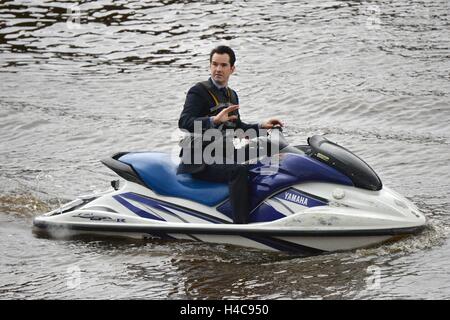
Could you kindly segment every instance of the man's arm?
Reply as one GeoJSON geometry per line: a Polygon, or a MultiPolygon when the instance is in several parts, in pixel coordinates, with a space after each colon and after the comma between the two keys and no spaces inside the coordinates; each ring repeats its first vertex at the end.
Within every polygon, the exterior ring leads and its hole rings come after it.
{"type": "Polygon", "coordinates": [[[179,119],[178,125],[180,129],[184,129],[190,132],[194,132],[194,122],[199,120],[202,124],[203,131],[208,129],[213,128],[212,122],[208,116],[208,99],[204,95],[201,88],[197,85],[189,90],[186,97],[185,104],[179,119]]]}
{"type": "MultiPolygon", "coordinates": [[[[259,126],[260,128],[259,124],[248,124],[242,121],[241,120],[239,112],[239,110],[237,110],[237,116],[236,124],[237,128],[239,128],[245,131],[251,129],[258,131],[259,126]]],[[[232,89],[232,94],[233,94],[237,102],[238,105],[239,103],[239,99],[237,93],[233,90],[232,89]]]]}
{"type": "Polygon", "coordinates": [[[251,129],[257,130],[255,131],[258,132],[259,127],[260,129],[260,124],[248,124],[240,120],[240,116],[238,116],[237,123],[237,127],[243,129],[245,131],[251,129]]]}

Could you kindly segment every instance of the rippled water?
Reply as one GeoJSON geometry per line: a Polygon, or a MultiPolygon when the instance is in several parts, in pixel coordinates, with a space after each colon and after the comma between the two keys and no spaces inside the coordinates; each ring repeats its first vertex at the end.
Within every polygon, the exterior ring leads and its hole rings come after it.
{"type": "Polygon", "coordinates": [[[439,1],[223,1],[61,1],[13,0],[0,3],[0,242],[0,298],[85,298],[220,299],[227,298],[280,299],[333,299],[450,298],[450,245],[449,241],[450,173],[450,36],[449,1],[439,1]],[[290,142],[301,145],[311,134],[323,134],[361,156],[377,171],[385,184],[408,197],[422,209],[430,221],[430,228],[419,236],[369,249],[304,258],[217,245],[173,242],[132,242],[101,239],[56,240],[37,237],[31,233],[32,218],[80,194],[107,188],[114,174],[97,161],[117,151],[148,150],[170,151],[174,143],[171,138],[188,89],[193,83],[208,78],[208,54],[212,47],[223,43],[231,45],[237,52],[237,70],[230,84],[240,93],[242,117],[250,122],[273,115],[280,116],[286,123],[290,142]],[[375,287],[371,281],[373,270],[378,270],[382,281],[375,287]],[[72,285],[74,272],[81,276],[79,286],[72,285]]]}

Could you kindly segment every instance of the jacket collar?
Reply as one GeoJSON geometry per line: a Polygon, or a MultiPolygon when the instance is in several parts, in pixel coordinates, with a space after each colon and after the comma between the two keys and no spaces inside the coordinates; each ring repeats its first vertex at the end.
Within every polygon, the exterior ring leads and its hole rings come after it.
{"type": "Polygon", "coordinates": [[[221,86],[218,84],[210,77],[209,80],[219,91],[222,89],[227,88],[227,86],[221,86]]]}

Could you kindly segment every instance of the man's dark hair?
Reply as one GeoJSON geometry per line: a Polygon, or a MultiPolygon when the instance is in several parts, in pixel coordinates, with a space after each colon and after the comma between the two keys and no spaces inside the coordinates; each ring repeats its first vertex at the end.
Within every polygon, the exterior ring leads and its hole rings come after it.
{"type": "Polygon", "coordinates": [[[210,56],[210,63],[212,62],[212,58],[215,53],[222,54],[228,54],[230,59],[230,65],[233,66],[234,66],[236,59],[235,53],[234,52],[230,47],[221,45],[223,46],[218,46],[211,51],[210,56]]]}

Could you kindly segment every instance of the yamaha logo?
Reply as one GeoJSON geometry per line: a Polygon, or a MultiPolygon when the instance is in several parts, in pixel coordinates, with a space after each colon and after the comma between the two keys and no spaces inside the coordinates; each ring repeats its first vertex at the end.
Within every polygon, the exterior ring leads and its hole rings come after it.
{"type": "Polygon", "coordinates": [[[285,192],[285,200],[286,200],[297,203],[304,206],[308,206],[308,198],[304,197],[303,196],[287,192],[285,192]]]}

